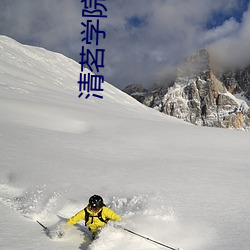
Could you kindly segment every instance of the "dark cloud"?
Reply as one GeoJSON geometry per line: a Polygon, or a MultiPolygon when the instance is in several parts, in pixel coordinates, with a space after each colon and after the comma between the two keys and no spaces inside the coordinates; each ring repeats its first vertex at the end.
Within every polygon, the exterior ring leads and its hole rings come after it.
{"type": "MultiPolygon", "coordinates": [[[[249,48],[250,26],[249,14],[245,0],[209,0],[182,0],[178,1],[172,0],[107,0],[105,4],[108,17],[100,20],[100,28],[106,32],[106,39],[100,39],[99,49],[105,49],[105,66],[101,73],[104,74],[106,80],[118,87],[122,88],[131,83],[141,83],[148,87],[157,81],[164,79],[172,69],[176,65],[184,58],[201,48],[210,46],[212,50],[222,61],[227,63],[235,57],[247,61],[249,48]]],[[[81,43],[83,27],[80,22],[85,21],[81,15],[83,4],[80,0],[44,0],[40,1],[28,0],[0,0],[0,34],[5,34],[21,42],[44,47],[64,54],[79,61],[82,43],[81,43]]],[[[90,44],[89,49],[94,49],[90,44]]]]}

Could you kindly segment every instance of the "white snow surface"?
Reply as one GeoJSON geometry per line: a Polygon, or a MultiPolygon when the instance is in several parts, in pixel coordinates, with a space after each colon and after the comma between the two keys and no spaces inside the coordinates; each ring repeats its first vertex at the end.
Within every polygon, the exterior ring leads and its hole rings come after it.
{"type": "Polygon", "coordinates": [[[63,225],[64,221],[59,219],[58,215],[65,218],[72,216],[86,205],[90,196],[94,194],[102,195],[106,204],[123,217],[122,226],[149,238],[175,248],[186,250],[250,250],[250,161],[249,150],[250,136],[249,132],[193,126],[144,106],[108,83],[103,83],[103,100],[92,96],[87,99],[79,98],[78,81],[80,70],[80,65],[62,55],[39,48],[22,45],[8,37],[0,36],[0,204],[1,220],[0,249],[8,250],[19,249],[31,249],[134,250],[141,249],[145,250],[164,249],[163,247],[108,224],[102,231],[98,239],[91,243],[84,233],[86,229],[83,222],[66,230],[62,239],[48,237],[36,221],[37,219],[53,230],[58,224],[63,225]]]}

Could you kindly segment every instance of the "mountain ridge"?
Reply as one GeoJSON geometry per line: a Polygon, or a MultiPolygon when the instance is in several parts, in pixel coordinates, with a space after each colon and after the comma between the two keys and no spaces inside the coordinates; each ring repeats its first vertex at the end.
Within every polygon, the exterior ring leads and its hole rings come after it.
{"type": "Polygon", "coordinates": [[[248,101],[250,85],[250,66],[242,70],[236,69],[235,71],[223,72],[216,72],[211,62],[209,50],[203,49],[188,58],[176,69],[176,78],[171,85],[167,85],[155,86],[149,90],[140,91],[144,87],[137,84],[136,91],[133,91],[134,85],[126,87],[123,91],[129,94],[142,103],[159,111],[168,115],[176,117],[196,125],[215,127],[242,129],[249,129],[250,125],[250,110],[247,103],[248,101]]]}

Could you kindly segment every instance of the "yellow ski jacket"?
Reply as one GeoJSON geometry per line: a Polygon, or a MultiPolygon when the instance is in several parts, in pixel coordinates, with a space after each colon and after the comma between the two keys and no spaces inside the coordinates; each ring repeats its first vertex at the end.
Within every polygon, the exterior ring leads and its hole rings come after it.
{"type": "MultiPolygon", "coordinates": [[[[95,212],[91,211],[88,207],[85,208],[89,214],[89,216],[88,221],[85,221],[86,224],[92,233],[94,233],[96,232],[106,224],[105,221],[112,220],[112,221],[116,221],[120,222],[121,221],[121,217],[112,210],[109,208],[105,206],[103,206],[99,211],[95,212]],[[98,214],[99,216],[101,211],[101,217],[104,221],[103,221],[98,218],[98,214]]],[[[85,211],[84,209],[80,211],[75,215],[73,216],[67,221],[67,224],[69,224],[73,225],[82,220],[85,220],[85,211]]]]}

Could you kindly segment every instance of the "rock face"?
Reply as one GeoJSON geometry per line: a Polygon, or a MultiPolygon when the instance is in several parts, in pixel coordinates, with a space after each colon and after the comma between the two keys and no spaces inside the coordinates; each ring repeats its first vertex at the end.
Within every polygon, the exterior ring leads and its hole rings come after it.
{"type": "Polygon", "coordinates": [[[241,93],[249,100],[250,100],[250,65],[244,69],[228,70],[228,71],[221,74],[218,74],[218,79],[224,83],[226,87],[229,92],[234,94],[241,93]]]}
{"type": "MultiPolygon", "coordinates": [[[[177,77],[173,84],[169,87],[165,86],[155,87],[148,91],[144,90],[139,92],[136,92],[138,100],[148,106],[156,109],[166,114],[179,118],[197,125],[216,127],[243,129],[250,128],[250,110],[246,102],[237,98],[232,94],[241,93],[248,97],[250,96],[249,85],[250,68],[233,72],[229,72],[217,75],[211,70],[208,50],[203,49],[196,54],[188,58],[180,67],[177,71],[177,77]]],[[[135,97],[135,92],[130,94],[135,97]]]]}
{"type": "Polygon", "coordinates": [[[148,90],[144,89],[143,85],[139,84],[133,84],[129,85],[123,89],[124,92],[132,96],[137,100],[138,100],[138,101],[143,103],[144,99],[144,96],[147,91],[148,90]]]}

